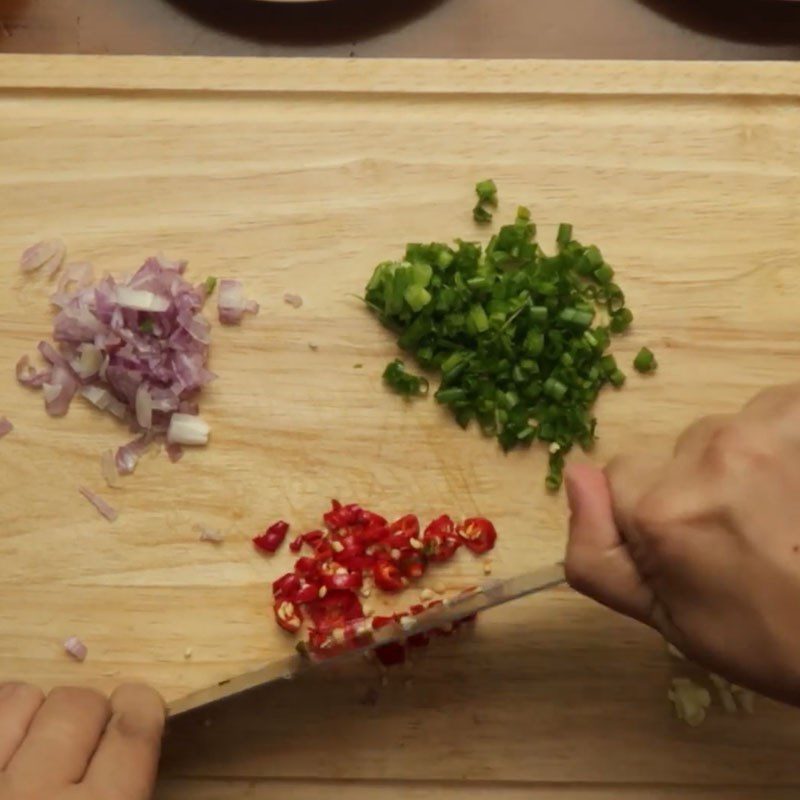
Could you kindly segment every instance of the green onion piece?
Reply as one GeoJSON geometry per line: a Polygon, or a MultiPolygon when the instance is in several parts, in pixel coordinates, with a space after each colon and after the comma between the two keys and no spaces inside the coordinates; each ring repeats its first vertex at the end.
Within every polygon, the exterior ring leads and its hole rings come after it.
{"type": "Polygon", "coordinates": [[[568,387],[560,381],[550,376],[544,383],[544,392],[555,400],[561,400],[566,394],[568,390],[568,387]]]}
{"type": "Polygon", "coordinates": [[[609,323],[609,327],[612,333],[622,333],[629,327],[633,320],[633,314],[628,308],[621,308],[620,310],[612,314],[611,319],[609,323]]]}
{"type": "Polygon", "coordinates": [[[534,306],[529,309],[529,316],[532,322],[544,322],[548,317],[548,311],[547,307],[543,306],[534,306]]]}
{"type": "Polygon", "coordinates": [[[653,352],[646,347],[642,347],[636,356],[633,362],[633,365],[636,370],[641,373],[649,373],[653,371],[657,368],[657,362],[653,352]]]}
{"type": "Polygon", "coordinates": [[[482,333],[487,331],[489,327],[489,320],[483,307],[479,304],[475,304],[471,308],[468,315],[468,321],[477,333],[482,333]]]}
{"type": "Polygon", "coordinates": [[[476,222],[481,223],[488,223],[492,221],[493,217],[492,213],[486,210],[482,205],[478,204],[473,210],[473,217],[476,222]]]}
{"type": "Polygon", "coordinates": [[[139,328],[142,333],[148,334],[152,334],[154,330],[154,323],[152,317],[144,317],[139,324],[139,328]]]}
{"type": "Polygon", "coordinates": [[[490,179],[477,182],[475,189],[480,203],[497,204],[497,188],[495,182],[490,179]]]}
{"type": "Polygon", "coordinates": [[[613,278],[614,274],[613,268],[606,264],[605,264],[594,271],[594,276],[598,283],[603,284],[609,284],[613,278]]]}
{"type": "Polygon", "coordinates": [[[404,299],[414,312],[418,312],[430,303],[432,298],[430,293],[427,289],[420,285],[415,284],[407,288],[404,294],[404,299]]]}
{"type": "Polygon", "coordinates": [[[404,363],[400,359],[396,359],[388,364],[383,374],[384,381],[396,392],[406,397],[422,396],[427,394],[429,387],[428,381],[423,377],[414,375],[406,371],[404,363]]]}
{"type": "Polygon", "coordinates": [[[620,388],[626,381],[626,377],[624,373],[619,369],[615,369],[608,377],[609,382],[616,388],[620,388]]]}
{"type": "Polygon", "coordinates": [[[517,210],[516,218],[517,222],[529,222],[531,219],[531,214],[530,209],[524,206],[519,206],[517,210]]]}
{"type": "Polygon", "coordinates": [[[559,226],[556,240],[559,246],[564,247],[572,241],[573,225],[566,223],[561,223],[559,226]]]}
{"type": "Polygon", "coordinates": [[[212,294],[217,284],[217,278],[212,276],[208,276],[204,282],[203,286],[205,294],[208,295],[212,294]]]}
{"type": "Polygon", "coordinates": [[[435,395],[436,400],[440,403],[446,405],[450,405],[463,400],[466,399],[466,392],[460,388],[451,388],[449,389],[440,389],[435,395]]]}

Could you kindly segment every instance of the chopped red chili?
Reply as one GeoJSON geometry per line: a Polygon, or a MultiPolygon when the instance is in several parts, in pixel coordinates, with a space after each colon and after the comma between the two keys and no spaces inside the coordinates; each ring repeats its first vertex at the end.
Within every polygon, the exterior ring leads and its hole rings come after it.
{"type": "Polygon", "coordinates": [[[267,528],[265,532],[253,538],[253,543],[258,550],[271,553],[275,553],[285,539],[289,529],[289,524],[283,521],[278,521],[267,528]]]}
{"type": "Polygon", "coordinates": [[[458,527],[458,534],[468,549],[478,555],[483,554],[491,550],[495,545],[497,536],[496,531],[493,525],[488,519],[482,518],[471,518],[464,521],[464,523],[458,527]]]}
{"type": "Polygon", "coordinates": [[[308,604],[307,610],[315,629],[326,633],[338,628],[345,628],[349,622],[363,618],[363,609],[360,602],[354,593],[348,590],[338,590],[334,589],[327,592],[325,596],[308,604]]]}
{"type": "MultiPolygon", "coordinates": [[[[310,621],[305,649],[321,656],[329,656],[367,642],[364,626],[369,630],[357,592],[368,578],[382,591],[396,593],[424,575],[430,563],[442,563],[453,557],[463,542],[474,553],[485,553],[495,545],[496,531],[488,519],[470,518],[457,527],[450,517],[443,515],[431,522],[421,535],[419,519],[413,513],[402,516],[390,524],[385,518],[356,504],[343,505],[334,500],[331,509],[323,515],[326,530],[313,530],[294,538],[288,546],[293,553],[299,553],[305,545],[311,553],[296,559],[293,570],[273,582],[274,610],[279,626],[295,634],[304,626],[304,608],[310,621]]],[[[455,626],[411,635],[404,641],[376,648],[377,658],[386,665],[401,663],[406,659],[406,648],[428,644],[430,634],[447,635],[455,626]]],[[[290,526],[281,520],[253,539],[255,546],[267,552],[275,552],[285,539],[290,526]]],[[[435,601],[427,604],[415,604],[406,612],[372,619],[371,628],[375,630],[442,603],[435,601]]]]}
{"type": "Polygon", "coordinates": [[[454,522],[449,516],[443,515],[430,523],[423,534],[422,540],[424,547],[424,551],[430,560],[437,563],[448,561],[457,551],[461,544],[454,522]]]}
{"type": "Polygon", "coordinates": [[[275,617],[280,627],[291,633],[296,633],[300,630],[303,620],[302,614],[295,604],[289,600],[281,600],[279,599],[275,601],[274,608],[275,617]]]}
{"type": "Polygon", "coordinates": [[[376,586],[382,590],[388,592],[397,592],[404,588],[403,576],[397,565],[390,561],[386,560],[381,560],[374,564],[372,571],[373,576],[376,586]]]}

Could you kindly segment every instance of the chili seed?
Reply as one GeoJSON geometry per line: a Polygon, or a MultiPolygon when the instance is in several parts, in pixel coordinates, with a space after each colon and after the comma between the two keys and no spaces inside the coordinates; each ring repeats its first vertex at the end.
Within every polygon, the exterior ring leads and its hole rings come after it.
{"type": "Polygon", "coordinates": [[[392,559],[396,561],[400,559],[401,555],[401,551],[395,548],[390,551],[390,555],[392,559]]]}
{"type": "Polygon", "coordinates": [[[420,599],[424,601],[428,601],[434,599],[434,593],[430,588],[426,588],[421,591],[420,595],[420,599]]]}
{"type": "Polygon", "coordinates": [[[321,599],[325,597],[327,593],[327,586],[323,586],[319,589],[318,593],[318,597],[321,599]]]}
{"type": "Polygon", "coordinates": [[[414,549],[418,550],[422,550],[424,547],[423,542],[416,538],[410,538],[410,544],[414,549]]]}

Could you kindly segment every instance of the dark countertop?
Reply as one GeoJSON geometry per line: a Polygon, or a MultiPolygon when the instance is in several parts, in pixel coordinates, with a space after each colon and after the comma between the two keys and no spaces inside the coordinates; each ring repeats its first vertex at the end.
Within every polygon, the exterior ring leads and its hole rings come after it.
{"type": "Polygon", "coordinates": [[[335,0],[319,3],[265,3],[252,0],[0,0],[0,52],[222,55],[298,55],[374,57],[511,57],[703,59],[797,59],[800,55],[800,2],[757,0],[335,0]]]}

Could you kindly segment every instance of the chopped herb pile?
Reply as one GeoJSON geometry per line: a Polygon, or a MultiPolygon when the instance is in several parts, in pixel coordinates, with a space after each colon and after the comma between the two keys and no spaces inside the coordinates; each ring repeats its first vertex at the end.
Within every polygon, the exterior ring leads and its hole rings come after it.
{"type": "MultiPolygon", "coordinates": [[[[620,287],[614,282],[614,272],[595,245],[584,246],[573,238],[572,226],[563,224],[558,229],[556,254],[546,255],[536,241],[536,230],[527,208],[521,207],[513,224],[503,226],[486,246],[458,240],[454,247],[439,243],[408,245],[402,261],[380,263],[366,288],[366,302],[385,325],[398,332],[400,346],[415,357],[422,367],[440,372],[441,383],[434,397],[449,409],[463,428],[475,420],[486,435],[496,436],[505,450],[539,440],[549,445],[550,461],[546,487],[556,489],[561,485],[565,454],[576,444],[588,449],[595,439],[596,419],[590,409],[604,385],[623,386],[625,376],[608,350],[612,335],[624,332],[634,319],[620,287]]],[[[388,366],[384,377],[388,384],[407,397],[421,392],[399,359],[388,366]]],[[[480,202],[497,199],[493,182],[477,184],[480,202]]],[[[637,356],[636,369],[648,371],[656,365],[651,353],[637,356]]]]}

